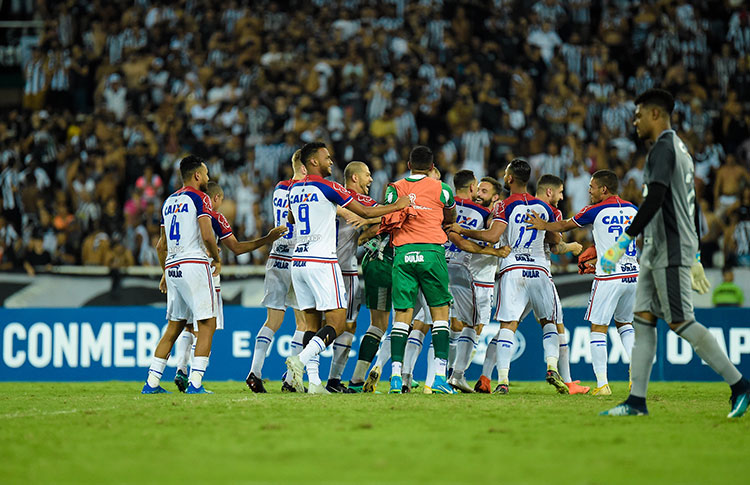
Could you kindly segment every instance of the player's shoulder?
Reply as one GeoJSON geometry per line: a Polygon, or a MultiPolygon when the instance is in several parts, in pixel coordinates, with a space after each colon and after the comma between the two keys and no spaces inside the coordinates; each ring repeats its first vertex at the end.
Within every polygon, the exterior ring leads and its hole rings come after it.
{"type": "Polygon", "coordinates": [[[356,201],[365,206],[369,206],[369,207],[377,205],[377,201],[367,195],[359,193],[355,191],[350,189],[346,189],[350,196],[356,200],[356,201]]]}
{"type": "Polygon", "coordinates": [[[295,183],[299,181],[300,180],[290,179],[288,180],[283,180],[278,182],[275,187],[274,190],[289,190],[295,183]]]}
{"type": "Polygon", "coordinates": [[[186,196],[193,200],[196,205],[200,203],[204,212],[209,213],[212,209],[212,205],[210,197],[206,193],[194,188],[190,187],[182,187],[182,188],[173,193],[170,197],[186,196]]]}

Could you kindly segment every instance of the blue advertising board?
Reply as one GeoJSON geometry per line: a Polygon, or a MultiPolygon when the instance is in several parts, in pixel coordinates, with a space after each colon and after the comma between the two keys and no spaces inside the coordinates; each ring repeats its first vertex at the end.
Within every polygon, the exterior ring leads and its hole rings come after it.
{"type": "MultiPolygon", "coordinates": [[[[156,345],[165,326],[164,309],[153,307],[85,307],[74,309],[0,309],[0,381],[95,381],[144,379],[156,345]]],[[[215,334],[207,380],[244,380],[251,364],[255,335],[266,318],[265,309],[228,306],[224,308],[226,328],[215,334]]],[[[660,322],[657,357],[652,376],[653,380],[687,381],[714,381],[720,378],[695,355],[690,346],[660,322]]],[[[731,360],[746,375],[750,375],[750,309],[696,309],[697,319],[710,329],[731,360]]],[[[530,317],[520,324],[510,376],[512,380],[543,380],[545,371],[540,326],[530,317]]],[[[574,379],[593,380],[593,373],[590,363],[589,330],[583,319],[585,308],[565,308],[565,323],[570,333],[571,372],[574,379]]],[[[293,313],[289,311],[268,352],[262,377],[277,381],[285,370],[284,359],[290,355],[294,320],[293,313]]],[[[611,380],[627,380],[628,361],[614,325],[609,334],[609,375],[611,380]]],[[[470,381],[479,377],[486,347],[498,328],[497,324],[485,326],[467,375],[470,381]]],[[[359,340],[369,325],[369,313],[365,310],[360,313],[357,332],[344,378],[349,378],[356,361],[359,340]]],[[[416,379],[424,379],[428,336],[414,372],[416,379]]],[[[321,378],[326,378],[332,351],[329,347],[321,358],[321,378]]],[[[165,375],[169,376],[174,369],[172,357],[165,375]]],[[[391,375],[387,366],[384,377],[391,375]]]]}

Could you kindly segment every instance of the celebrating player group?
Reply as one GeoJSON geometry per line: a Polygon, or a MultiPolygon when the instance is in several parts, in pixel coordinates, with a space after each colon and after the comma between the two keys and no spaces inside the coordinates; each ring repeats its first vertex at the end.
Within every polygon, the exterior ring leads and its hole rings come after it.
{"type": "Polygon", "coordinates": [[[221,270],[218,241],[238,255],[272,243],[265,276],[263,305],[267,308],[267,319],[257,334],[247,385],[255,393],[266,393],[262,370],[265,357],[288,307],[295,309],[296,325],[281,391],[313,394],[375,392],[387,361],[391,361],[390,394],[414,392],[413,369],[427,331],[432,334],[424,393],[453,394],[458,391],[507,394],[517,326],[532,310],[541,327],[547,382],[560,394],[611,395],[607,374],[607,329],[613,320],[631,365],[631,391],[626,401],[601,414],[609,416],[647,415],[647,387],[656,348],[656,322],[659,317],[693,346],[697,354],[731,386],[731,417],[742,417],[750,403],[750,384],[723,353],[710,332],[694,318],[691,290],[705,293],[709,287],[700,262],[692,157],[669,124],[674,101],[669,92],[651,88],[636,99],[635,127],[639,137],[651,144],[644,171],[644,200],[640,208],[618,196],[619,181],[614,171],[598,170],[588,184],[591,204],[567,220],[556,207],[563,197],[563,180],[550,174],[531,181],[531,167],[520,157],[507,164],[502,182],[461,169],[453,178],[454,188],[441,181],[429,147],[413,147],[408,160],[410,175],[389,185],[382,206],[368,196],[372,178],[366,162],[352,161],[344,170],[344,186],[330,180],[333,159],[324,143],[308,143],[292,157],[293,179],[279,182],[273,193],[275,228],[261,239],[239,242],[217,208],[224,198],[219,185],[209,181],[205,162],[190,155],[179,164],[184,186],[168,198],[162,208],[162,227],[157,249],[164,272],[160,287],[167,295],[167,329],[156,349],[142,393],[166,393],[159,383],[175,343],[178,366],[175,382],[181,392],[210,393],[201,383],[208,364],[214,330],[223,328],[219,274],[221,270]],[[590,347],[596,386],[592,389],[571,378],[561,302],[550,272],[550,254],[578,255],[580,272],[595,273],[585,319],[591,324],[590,347]],[[480,379],[472,386],[464,378],[478,337],[491,319],[493,304],[500,329],[489,342],[480,379]],[[342,382],[362,300],[370,312],[370,326],[363,332],[356,364],[347,386],[342,382]],[[583,252],[581,244],[564,242],[560,233],[590,225],[595,245],[583,252]],[[320,379],[319,354],[333,345],[333,356],[326,383],[320,379]],[[364,247],[361,286],[357,258],[359,245],[364,247]],[[494,392],[490,384],[495,367],[499,380],[494,392]],[[635,239],[644,232],[640,254],[635,239]],[[526,191],[530,183],[536,186],[535,196],[526,191]]]}

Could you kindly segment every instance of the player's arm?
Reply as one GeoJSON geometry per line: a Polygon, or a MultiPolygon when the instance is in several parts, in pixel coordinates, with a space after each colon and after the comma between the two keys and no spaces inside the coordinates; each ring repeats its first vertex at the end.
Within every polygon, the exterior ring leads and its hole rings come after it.
{"type": "Polygon", "coordinates": [[[362,245],[377,235],[378,231],[380,228],[380,224],[373,224],[361,233],[358,239],[358,245],[362,245]]]}
{"type": "Polygon", "coordinates": [[[165,229],[163,224],[160,229],[160,237],[156,245],[157,254],[160,264],[162,270],[162,274],[161,279],[159,284],[159,288],[162,293],[166,293],[167,291],[165,276],[165,264],[167,253],[167,246],[166,242],[165,229]]]}
{"type": "Polygon", "coordinates": [[[345,219],[347,223],[353,226],[358,229],[364,226],[372,224],[380,224],[380,217],[366,219],[356,214],[348,209],[344,207],[339,206],[337,209],[337,215],[345,219]]]}
{"type": "Polygon", "coordinates": [[[232,234],[222,240],[223,244],[235,254],[238,255],[253,251],[265,245],[272,243],[284,235],[285,235],[288,230],[287,226],[278,226],[269,231],[265,236],[253,240],[245,241],[238,241],[234,235],[232,234]]]}
{"type": "Polygon", "coordinates": [[[452,231],[467,237],[480,240],[494,244],[497,243],[500,237],[505,231],[508,224],[501,220],[495,219],[487,230],[476,230],[463,228],[457,223],[452,224],[451,229],[452,231]]]}
{"type": "Polygon", "coordinates": [[[450,232],[448,235],[449,240],[459,249],[466,252],[480,254],[490,255],[502,258],[507,257],[507,252],[502,248],[495,248],[492,246],[482,246],[461,236],[454,232],[450,232]]]}
{"type": "Polygon", "coordinates": [[[211,217],[207,215],[205,216],[199,216],[198,221],[202,238],[209,255],[213,260],[214,269],[213,274],[218,275],[221,269],[221,263],[218,246],[215,237],[211,222],[211,217]]]}
{"type": "Polygon", "coordinates": [[[536,211],[531,211],[527,218],[528,227],[539,230],[543,230],[553,232],[565,232],[580,227],[572,218],[564,220],[551,222],[543,220],[536,211]]]}
{"type": "Polygon", "coordinates": [[[346,208],[358,215],[364,218],[378,218],[387,214],[401,210],[409,206],[411,202],[408,196],[402,196],[397,198],[394,203],[374,206],[371,207],[365,206],[353,199],[346,205],[346,208]]]}
{"type": "Polygon", "coordinates": [[[550,251],[554,254],[564,254],[569,252],[576,256],[580,254],[583,248],[581,244],[577,242],[568,243],[562,240],[554,245],[550,245],[550,251]]]}

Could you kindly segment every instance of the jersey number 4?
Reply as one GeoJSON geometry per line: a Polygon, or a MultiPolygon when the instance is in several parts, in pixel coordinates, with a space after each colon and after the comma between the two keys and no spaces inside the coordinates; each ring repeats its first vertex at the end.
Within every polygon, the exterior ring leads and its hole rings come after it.
{"type": "Polygon", "coordinates": [[[179,223],[176,216],[174,216],[171,223],[169,233],[169,239],[176,241],[176,244],[179,244],[180,236],[179,223]]]}

